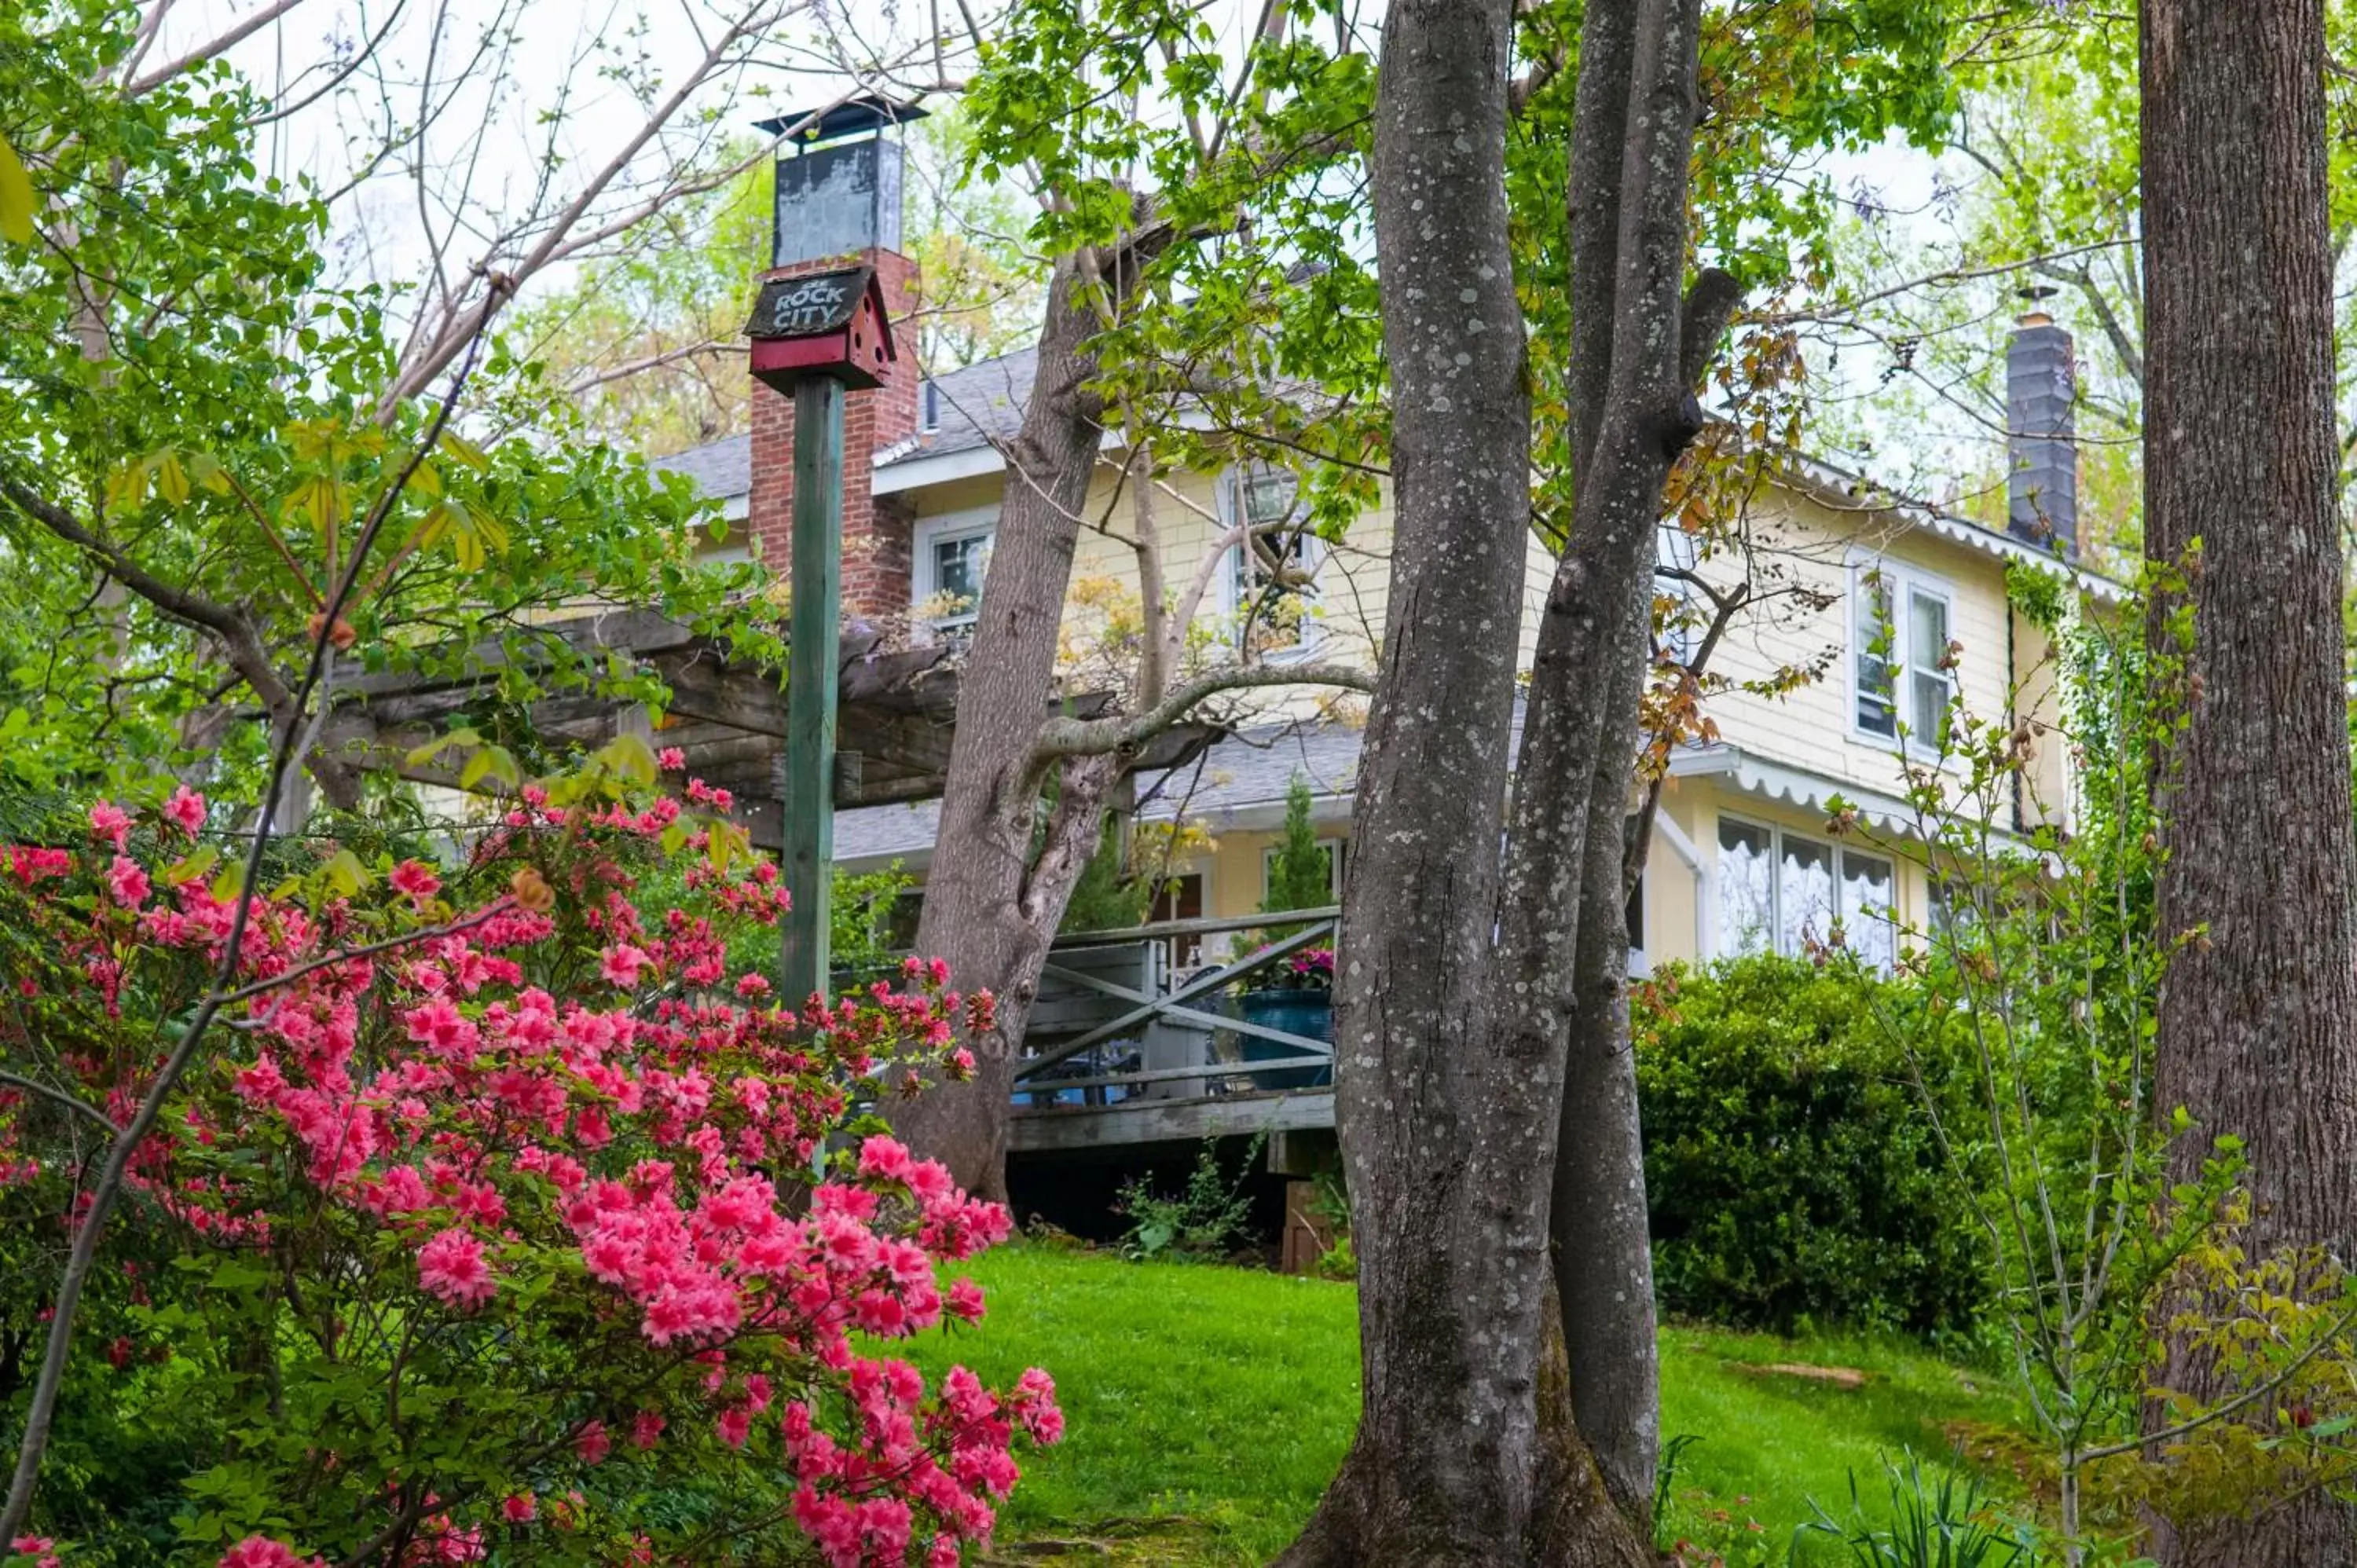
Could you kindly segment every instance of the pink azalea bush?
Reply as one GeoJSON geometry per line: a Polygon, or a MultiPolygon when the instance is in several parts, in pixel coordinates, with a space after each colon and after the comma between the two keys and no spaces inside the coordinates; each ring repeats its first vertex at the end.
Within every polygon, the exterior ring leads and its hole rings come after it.
{"type": "MultiPolygon", "coordinates": [[[[1006,1236],[1006,1211],[971,1199],[857,1107],[972,1065],[954,1041],[991,1004],[949,991],[943,967],[910,961],[899,985],[788,1008],[730,959],[731,937],[775,921],[786,904],[774,867],[678,805],[533,789],[454,867],[388,848],[292,851],[253,899],[231,1002],[131,1167],[60,1423],[164,1422],[190,1450],[177,1528],[230,1568],[273,1568],[371,1553],[372,1562],[705,1563],[794,1531],[829,1564],[956,1563],[1017,1478],[1017,1444],[1056,1442],[1062,1423],[1044,1372],[995,1391],[960,1367],[931,1386],[888,1343],[983,1316],[980,1290],[941,1271],[1006,1236]],[[641,902],[663,880],[684,896],[641,902]]],[[[0,1021],[6,1070],[47,1092],[0,1083],[0,1222],[55,1257],[103,1150],[91,1114],[124,1123],[225,952],[237,883],[198,841],[208,808],[184,788],[150,811],[100,801],[62,842],[0,847],[0,949],[15,983],[0,1021]]],[[[0,1305],[12,1317],[35,1309],[55,1264],[0,1305]]]]}

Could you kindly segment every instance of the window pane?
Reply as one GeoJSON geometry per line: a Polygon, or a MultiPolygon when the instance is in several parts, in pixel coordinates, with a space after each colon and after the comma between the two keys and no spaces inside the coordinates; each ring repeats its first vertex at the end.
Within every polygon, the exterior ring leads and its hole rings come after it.
{"type": "Polygon", "coordinates": [[[1258,523],[1282,521],[1292,516],[1297,493],[1297,477],[1288,469],[1257,466],[1244,474],[1239,487],[1244,521],[1258,523]]]}
{"type": "Polygon", "coordinates": [[[1719,823],[1718,905],[1720,953],[1729,955],[1763,950],[1771,944],[1773,927],[1770,835],[1767,829],[1723,818],[1719,823]]]}
{"type": "Polygon", "coordinates": [[[1920,669],[1933,670],[1940,666],[1946,657],[1946,645],[1949,639],[1948,607],[1945,601],[1918,589],[1910,596],[1910,662],[1920,669]]]}
{"type": "Polygon", "coordinates": [[[1909,670],[1911,708],[1909,716],[1910,732],[1917,741],[1926,745],[1939,744],[1951,689],[1947,672],[1940,667],[1946,661],[1949,638],[1948,607],[1944,601],[1919,590],[1910,595],[1909,670]]]}
{"type": "Polygon", "coordinates": [[[1694,571],[1698,562],[1699,541],[1676,521],[1657,523],[1656,572],[1653,583],[1653,613],[1663,653],[1680,663],[1690,665],[1699,647],[1701,629],[1696,594],[1690,581],[1666,574],[1694,571]]]}
{"type": "Polygon", "coordinates": [[[1255,536],[1232,552],[1235,609],[1250,650],[1260,654],[1299,647],[1308,631],[1318,594],[1315,574],[1318,560],[1316,541],[1305,533],[1278,532],[1255,536]]]}
{"type": "Polygon", "coordinates": [[[1842,882],[1840,906],[1846,943],[1867,967],[1888,972],[1895,960],[1895,938],[1891,917],[1893,892],[1891,865],[1887,861],[1844,851],[1841,859],[1842,882]]]}
{"type": "Polygon", "coordinates": [[[992,536],[985,532],[934,540],[931,549],[934,594],[959,602],[961,614],[970,612],[978,602],[987,567],[992,536]]]}
{"type": "Polygon", "coordinates": [[[1889,582],[1870,574],[1860,575],[1856,634],[1857,639],[1856,676],[1857,701],[1856,722],[1861,730],[1892,739],[1897,734],[1895,670],[1879,650],[1889,648],[1891,596],[1889,582]]]}
{"type": "Polygon", "coordinates": [[[1641,952],[1646,947],[1645,911],[1645,884],[1641,874],[1629,895],[1624,912],[1630,948],[1641,952]]]}
{"type": "Polygon", "coordinates": [[[1780,950],[1789,954],[1800,954],[1829,941],[1835,912],[1835,890],[1830,846],[1788,836],[1784,840],[1779,872],[1780,950]]]}

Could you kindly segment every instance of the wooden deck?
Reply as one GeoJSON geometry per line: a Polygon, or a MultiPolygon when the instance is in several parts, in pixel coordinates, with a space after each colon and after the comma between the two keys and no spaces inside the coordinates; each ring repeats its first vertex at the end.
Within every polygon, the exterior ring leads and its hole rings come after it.
{"type": "Polygon", "coordinates": [[[1333,1120],[1331,1027],[1303,1034],[1245,1015],[1236,997],[1275,975],[1301,951],[1337,945],[1339,908],[1329,907],[1275,915],[1162,922],[1129,929],[1061,937],[1051,950],[1017,1069],[1011,1147],[1016,1153],[1043,1153],[1332,1128],[1333,1120]],[[1211,937],[1285,930],[1232,961],[1182,966],[1173,960],[1211,937]]]}
{"type": "Polygon", "coordinates": [[[1126,1101],[1104,1106],[1055,1107],[1018,1110],[1013,1122],[1010,1147],[1016,1153],[1051,1152],[1160,1142],[1197,1142],[1208,1138],[1329,1129],[1335,1125],[1331,1088],[1259,1091],[1167,1101],[1126,1101]]]}

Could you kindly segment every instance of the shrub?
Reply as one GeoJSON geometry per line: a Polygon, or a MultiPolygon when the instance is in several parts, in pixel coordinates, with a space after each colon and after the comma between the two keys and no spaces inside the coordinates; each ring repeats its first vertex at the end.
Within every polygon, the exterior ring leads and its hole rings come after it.
{"type": "MultiPolygon", "coordinates": [[[[1799,960],[1758,955],[1695,972],[1671,967],[1636,992],[1634,1024],[1657,1287],[1665,1308],[1717,1321],[1788,1331],[1809,1319],[1927,1330],[1963,1326],[1986,1297],[1986,1271],[1964,1198],[1952,1182],[1903,1051],[1876,1022],[1872,1007],[1908,1008],[1914,999],[1905,985],[1799,960]]],[[[1951,1129],[1975,1125],[1975,1099],[1959,1063],[1928,1065],[1926,1085],[1951,1129]]]]}
{"type": "Polygon", "coordinates": [[[0,843],[0,1340],[19,1369],[50,1334],[48,1307],[68,1245],[98,1249],[70,1346],[61,1417],[33,1526],[87,1563],[307,1563],[285,1540],[350,1562],[500,1561],[823,1561],[857,1565],[949,1555],[988,1534],[1019,1432],[1050,1442],[1061,1427],[1044,1373],[996,1392],[954,1367],[933,1387],[888,1349],[925,1329],[981,1315],[979,1288],[938,1272],[1005,1234],[1005,1210],[971,1200],[853,1107],[970,1065],[954,1029],[987,1025],[988,999],[945,993],[946,969],[909,960],[894,986],[793,1009],[737,962],[735,939],[772,925],[786,903],[773,865],[751,857],[720,793],[689,779],[691,808],[619,789],[604,767],[518,792],[498,827],[447,865],[325,842],[289,846],[285,878],[270,888],[206,840],[207,803],[183,788],[128,811],[104,800],[32,843],[0,843]],[[128,1155],[117,1210],[84,1209],[112,1144],[128,1155]],[[641,901],[649,875],[688,855],[671,906],[641,901]],[[143,1138],[127,1118],[143,1099],[161,1112],[143,1138]],[[184,1030],[204,1054],[167,1058],[184,1030]]]}
{"type": "Polygon", "coordinates": [[[1253,1204],[1245,1187],[1264,1142],[1256,1137],[1247,1150],[1241,1170],[1232,1185],[1222,1170],[1215,1140],[1204,1140],[1184,1190],[1174,1198],[1159,1196],[1146,1177],[1135,1178],[1122,1187],[1115,1210],[1132,1221],[1120,1244],[1123,1254],[1134,1261],[1218,1262],[1225,1260],[1241,1244],[1249,1226],[1253,1204]]]}

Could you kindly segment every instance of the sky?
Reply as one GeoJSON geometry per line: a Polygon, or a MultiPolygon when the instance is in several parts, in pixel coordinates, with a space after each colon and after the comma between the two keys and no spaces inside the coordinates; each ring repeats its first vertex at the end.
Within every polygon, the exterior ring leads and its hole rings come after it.
{"type": "MultiPolygon", "coordinates": [[[[304,174],[333,191],[359,182],[336,205],[331,245],[345,280],[413,285],[431,274],[436,236],[447,267],[463,268],[483,254],[505,219],[560,206],[641,124],[644,102],[660,99],[696,70],[716,16],[753,0],[301,0],[233,48],[230,60],[265,91],[300,106],[264,130],[264,166],[285,178],[304,174]],[[361,165],[391,125],[416,121],[423,81],[447,79],[457,59],[480,62],[414,145],[369,175],[361,165]],[[382,35],[371,63],[324,95],[317,91],[359,51],[360,39],[382,35]]],[[[830,64],[847,51],[894,57],[928,28],[939,0],[807,0],[751,59],[710,81],[677,120],[676,145],[706,147],[771,114],[825,103],[849,84],[830,64]]],[[[1896,143],[1826,160],[1836,190],[1877,210],[1889,238],[1900,246],[1938,243],[1932,157],[1896,143]]],[[[155,59],[167,59],[283,0],[177,0],[155,59]]],[[[1826,392],[1870,413],[1871,367],[1862,353],[1835,363],[1819,348],[1812,370],[1826,392]]],[[[1211,0],[1223,36],[1241,38],[1259,12],[1257,0],[1211,0]]],[[[571,283],[575,269],[558,265],[527,286],[525,297],[571,283]]],[[[1369,26],[1380,17],[1381,0],[1367,0],[1369,26]]]]}

